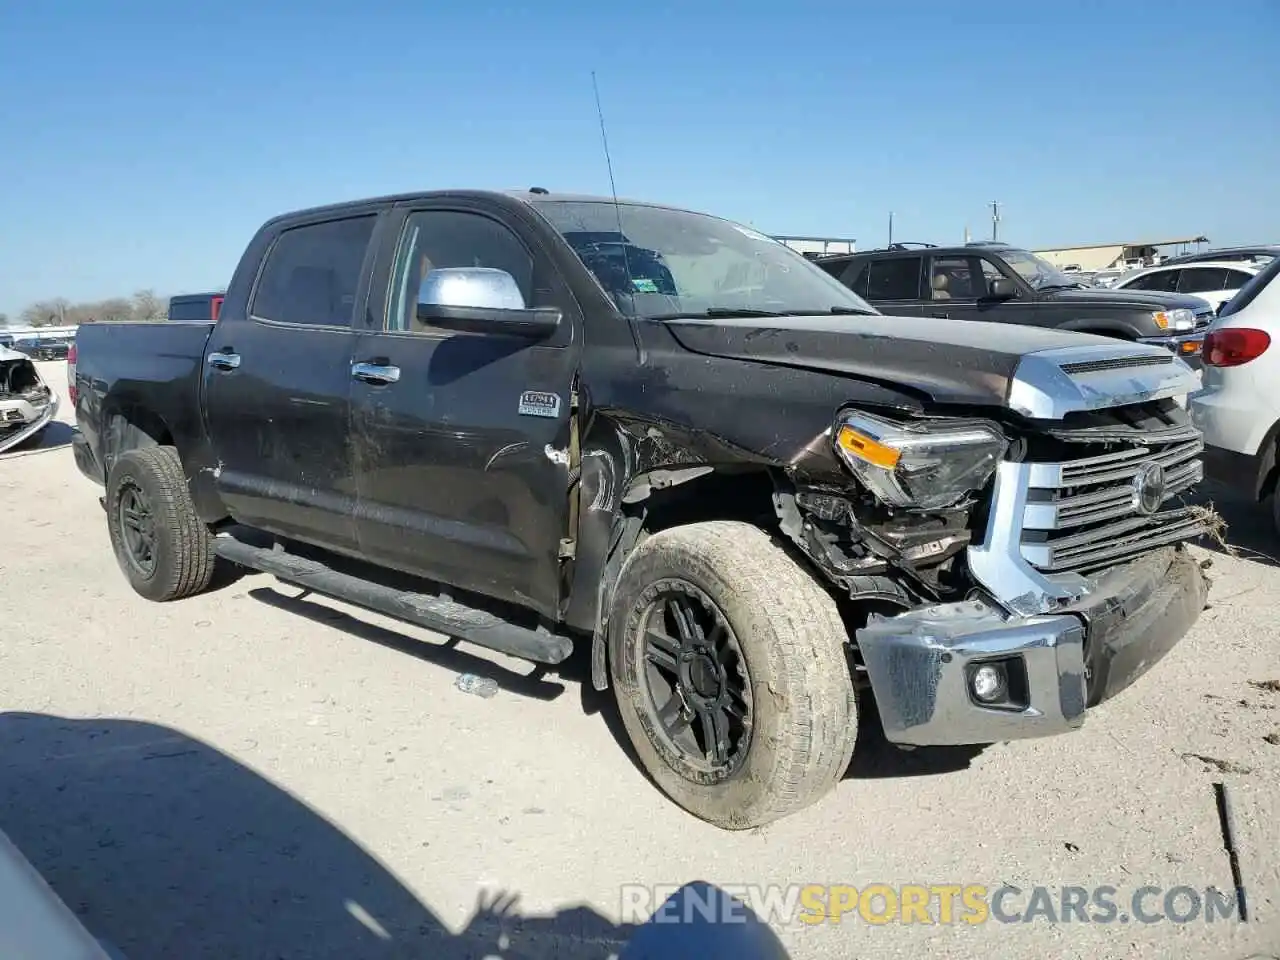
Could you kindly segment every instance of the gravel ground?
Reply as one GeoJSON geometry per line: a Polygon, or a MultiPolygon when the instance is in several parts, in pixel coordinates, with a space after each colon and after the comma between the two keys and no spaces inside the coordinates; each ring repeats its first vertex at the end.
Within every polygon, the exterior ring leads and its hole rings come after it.
{"type": "MultiPolygon", "coordinates": [[[[1220,957],[1280,954],[1280,692],[1264,688],[1280,678],[1275,623],[1280,610],[1280,576],[1265,515],[1223,500],[1239,555],[1213,552],[1211,608],[1170,656],[1124,695],[1096,710],[1077,735],[977,750],[898,752],[867,732],[846,782],[818,806],[764,830],[731,835],[700,824],[656,793],[619,744],[611,701],[590,691],[581,662],[548,674],[334,602],[308,598],[264,575],[246,576],[195,599],[159,606],[133,595],[114,563],[96,488],[75,470],[66,425],[52,426],[39,449],[0,457],[0,597],[4,618],[0,678],[0,825],[91,928],[136,960],[167,958],[607,957],[627,935],[621,890],[627,884],[913,884],[1116,887],[1121,913],[1143,885],[1233,888],[1213,784],[1227,784],[1251,921],[1112,923],[869,924],[849,913],[840,924],[774,923],[793,957],[1220,957]],[[501,688],[491,699],[461,693],[453,683],[465,671],[494,678],[501,688]]],[[[64,388],[64,366],[49,362],[42,372],[64,388]]]]}

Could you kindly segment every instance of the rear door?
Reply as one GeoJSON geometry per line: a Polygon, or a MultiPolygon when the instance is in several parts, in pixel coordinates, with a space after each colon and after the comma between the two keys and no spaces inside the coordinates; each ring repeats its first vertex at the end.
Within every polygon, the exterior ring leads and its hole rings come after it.
{"type": "Polygon", "coordinates": [[[218,466],[216,487],[236,520],[285,536],[343,550],[356,547],[354,512],[356,493],[351,447],[350,364],[356,341],[353,321],[362,316],[378,212],[374,209],[291,224],[272,240],[245,310],[224,310],[210,338],[206,360],[204,405],[207,429],[218,466]]]}
{"type": "Polygon", "coordinates": [[[375,562],[484,594],[519,598],[548,616],[556,615],[560,590],[560,545],[568,527],[568,488],[571,400],[581,343],[577,304],[529,226],[483,200],[426,200],[399,208],[401,227],[386,232],[370,312],[383,322],[359,338],[354,361],[389,373],[385,379],[352,380],[358,495],[357,528],[362,554],[375,562]],[[546,340],[531,340],[495,331],[459,332],[419,321],[416,309],[422,279],[432,268],[487,267],[503,269],[515,279],[525,306],[559,306],[564,313],[560,328],[546,340]]]}
{"type": "Polygon", "coordinates": [[[903,316],[920,316],[925,303],[926,294],[922,282],[924,258],[918,255],[876,257],[875,259],[853,262],[840,280],[885,314],[903,316]]]}

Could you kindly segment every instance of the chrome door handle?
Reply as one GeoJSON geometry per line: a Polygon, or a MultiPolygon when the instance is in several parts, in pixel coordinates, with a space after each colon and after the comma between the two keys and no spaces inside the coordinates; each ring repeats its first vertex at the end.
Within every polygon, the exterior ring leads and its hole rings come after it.
{"type": "Polygon", "coordinates": [[[351,374],[353,378],[372,384],[384,384],[397,382],[400,377],[400,369],[395,366],[366,363],[353,363],[351,367],[351,374]]]}
{"type": "Polygon", "coordinates": [[[220,369],[229,370],[236,369],[240,365],[241,359],[239,355],[234,353],[217,352],[208,354],[207,361],[210,366],[220,369]]]}

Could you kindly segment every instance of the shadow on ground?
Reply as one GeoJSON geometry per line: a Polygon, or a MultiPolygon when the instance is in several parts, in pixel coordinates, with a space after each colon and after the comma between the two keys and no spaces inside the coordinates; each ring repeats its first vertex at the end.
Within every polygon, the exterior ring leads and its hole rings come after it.
{"type": "Polygon", "coordinates": [[[67,423],[53,420],[39,433],[0,453],[0,460],[33,455],[67,447],[70,443],[75,429],[67,423]]]}
{"type": "MultiPolygon", "coordinates": [[[[0,826],[93,934],[111,943],[132,960],[271,957],[346,960],[376,958],[461,960],[465,958],[605,958],[617,952],[635,929],[617,925],[588,907],[569,908],[546,917],[524,917],[503,894],[481,901],[465,930],[455,935],[383,865],[306,804],[210,746],[170,728],[125,720],[77,720],[37,714],[0,713],[0,826]]],[[[465,864],[440,865],[468,883],[465,864]]]]}
{"type": "Polygon", "coordinates": [[[1223,533],[1223,543],[1206,536],[1198,544],[1216,553],[1226,554],[1272,566],[1280,566],[1280,535],[1272,518],[1270,503],[1255,503],[1232,491],[1206,481],[1197,491],[1191,502],[1215,509],[1227,525],[1223,533]]]}

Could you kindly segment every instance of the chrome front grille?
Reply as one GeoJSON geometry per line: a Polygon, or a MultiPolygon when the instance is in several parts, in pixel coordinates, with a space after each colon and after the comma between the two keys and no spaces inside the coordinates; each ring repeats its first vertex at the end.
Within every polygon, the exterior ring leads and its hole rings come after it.
{"type": "Polygon", "coordinates": [[[1027,464],[1027,495],[1022,517],[1021,554],[1028,563],[1044,573],[1087,572],[1112,565],[1160,546],[1196,537],[1202,530],[1202,521],[1188,506],[1170,506],[1170,501],[1194,487],[1204,477],[1201,460],[1203,441],[1197,431],[1161,445],[1133,446],[1117,451],[1058,463],[1027,464]]]}

